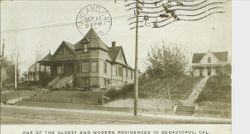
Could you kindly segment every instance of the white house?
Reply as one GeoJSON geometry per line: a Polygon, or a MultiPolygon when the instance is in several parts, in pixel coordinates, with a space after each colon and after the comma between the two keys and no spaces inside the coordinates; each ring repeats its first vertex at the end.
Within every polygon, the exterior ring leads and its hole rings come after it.
{"type": "Polygon", "coordinates": [[[195,53],[193,54],[192,63],[192,75],[197,77],[200,76],[211,76],[216,75],[220,72],[224,72],[226,71],[230,73],[231,65],[228,58],[228,52],[224,51],[225,52],[213,52],[209,51],[206,53],[195,53]]]}

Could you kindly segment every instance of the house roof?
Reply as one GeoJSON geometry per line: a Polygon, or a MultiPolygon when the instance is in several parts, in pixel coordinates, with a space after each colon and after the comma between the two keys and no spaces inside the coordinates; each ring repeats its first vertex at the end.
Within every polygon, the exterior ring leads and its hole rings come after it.
{"type": "MultiPolygon", "coordinates": [[[[219,61],[224,62],[228,60],[228,52],[224,51],[225,52],[212,52],[212,54],[213,54],[217,57],[219,61]]],[[[192,63],[196,63],[200,62],[200,60],[207,54],[205,53],[195,53],[193,54],[192,63]]]]}
{"type": "Polygon", "coordinates": [[[66,41],[63,41],[67,47],[68,46],[73,52],[75,48],[75,46],[74,45],[66,41]]]}
{"type": "Polygon", "coordinates": [[[55,57],[53,56],[56,54],[60,47],[65,46],[75,55],[77,53],[77,49],[79,49],[83,48],[82,44],[87,44],[89,49],[90,48],[101,49],[107,52],[108,52],[109,55],[112,62],[116,62],[116,60],[120,51],[121,51],[122,55],[123,55],[125,64],[124,63],[120,63],[118,64],[123,64],[126,66],[131,68],[132,67],[128,66],[124,52],[122,46],[115,46],[109,47],[104,43],[102,41],[92,27],[87,34],[86,33],[85,37],[76,43],[74,44],[72,44],[66,41],[62,41],[62,42],[52,56],[50,53],[47,55],[41,60],[38,62],[49,61],[53,61],[55,57]]]}
{"type": "Polygon", "coordinates": [[[195,53],[194,55],[193,53],[192,63],[198,63],[206,53],[195,53]]]}
{"type": "Polygon", "coordinates": [[[74,54],[76,53],[74,49],[75,49],[75,46],[72,44],[66,41],[62,41],[61,45],[57,48],[53,55],[54,57],[55,55],[59,50],[61,46],[62,48],[63,45],[67,47],[73,55],[74,54]]]}
{"type": "Polygon", "coordinates": [[[215,52],[213,53],[220,61],[224,62],[228,60],[228,52],[224,51],[226,52],[215,52]]]}
{"type": "Polygon", "coordinates": [[[122,48],[121,46],[116,46],[118,47],[109,47],[109,54],[112,61],[115,61],[116,57],[117,57],[119,52],[122,48]]]}
{"type": "Polygon", "coordinates": [[[109,47],[109,52],[108,52],[112,61],[115,62],[118,55],[120,51],[121,51],[125,61],[124,61],[126,65],[127,63],[126,59],[122,46],[112,46],[114,47],[109,47]]]}
{"type": "Polygon", "coordinates": [[[35,66],[39,63],[37,62],[33,63],[30,67],[29,65],[28,70],[33,69],[31,68],[37,67],[35,66]]]}
{"type": "Polygon", "coordinates": [[[86,34],[84,38],[79,41],[75,44],[75,48],[82,48],[80,47],[83,43],[87,43],[88,44],[88,48],[98,48],[108,51],[108,46],[104,43],[102,41],[95,31],[94,30],[92,27],[87,34],[86,34]]]}
{"type": "Polygon", "coordinates": [[[48,54],[43,58],[38,62],[42,62],[51,61],[51,60],[53,57],[50,53],[48,54]]]}

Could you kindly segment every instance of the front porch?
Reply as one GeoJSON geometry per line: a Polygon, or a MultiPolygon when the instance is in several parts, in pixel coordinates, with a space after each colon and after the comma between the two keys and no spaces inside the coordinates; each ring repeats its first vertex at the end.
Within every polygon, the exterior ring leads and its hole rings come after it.
{"type": "Polygon", "coordinates": [[[192,75],[196,77],[207,76],[212,76],[216,75],[223,70],[224,66],[212,66],[206,65],[208,66],[193,66],[192,69],[192,75]]]}

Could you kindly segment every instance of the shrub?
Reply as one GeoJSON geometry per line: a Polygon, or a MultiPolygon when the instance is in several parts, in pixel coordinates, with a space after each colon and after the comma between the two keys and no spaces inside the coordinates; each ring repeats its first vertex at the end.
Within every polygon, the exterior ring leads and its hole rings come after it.
{"type": "Polygon", "coordinates": [[[132,98],[133,96],[134,84],[130,84],[123,86],[123,88],[119,90],[113,89],[111,89],[105,93],[105,97],[106,96],[112,99],[123,98],[130,98],[130,97],[132,98]]]}

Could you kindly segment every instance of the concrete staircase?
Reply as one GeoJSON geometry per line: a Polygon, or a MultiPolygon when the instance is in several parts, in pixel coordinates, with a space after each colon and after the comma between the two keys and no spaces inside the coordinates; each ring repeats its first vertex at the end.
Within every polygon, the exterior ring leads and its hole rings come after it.
{"type": "Polygon", "coordinates": [[[194,103],[195,103],[196,99],[198,99],[199,96],[201,92],[204,88],[206,85],[207,81],[209,78],[209,76],[207,76],[200,80],[200,81],[194,88],[193,90],[186,100],[182,100],[182,105],[178,105],[175,109],[175,114],[178,115],[190,116],[194,114],[196,107],[194,103]]]}
{"type": "Polygon", "coordinates": [[[195,106],[180,106],[182,105],[178,106],[177,107],[175,111],[175,115],[178,115],[189,116],[193,115],[195,111],[195,106]]]}
{"type": "Polygon", "coordinates": [[[66,87],[67,84],[72,84],[72,83],[74,79],[74,74],[70,74],[72,75],[68,75],[58,76],[49,83],[48,86],[51,88],[59,88],[66,87]]]}
{"type": "Polygon", "coordinates": [[[57,77],[53,79],[53,80],[48,83],[48,87],[52,88],[60,79],[60,76],[57,76],[57,77]]]}
{"type": "Polygon", "coordinates": [[[187,106],[193,105],[196,100],[196,98],[197,100],[201,92],[204,88],[206,85],[206,83],[209,78],[209,76],[204,77],[201,81],[200,79],[200,81],[195,87],[191,93],[188,97],[187,99],[182,101],[183,103],[183,105],[189,105],[187,106]]]}

